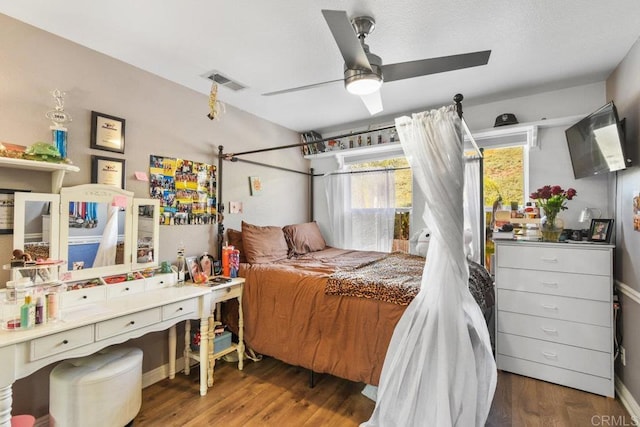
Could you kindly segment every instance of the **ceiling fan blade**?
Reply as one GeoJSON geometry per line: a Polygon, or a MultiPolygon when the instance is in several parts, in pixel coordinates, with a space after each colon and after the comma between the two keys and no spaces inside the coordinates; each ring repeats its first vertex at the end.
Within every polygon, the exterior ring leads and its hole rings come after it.
{"type": "Polygon", "coordinates": [[[382,69],[385,82],[389,82],[449,71],[484,65],[488,63],[491,50],[487,50],[463,54],[439,57],[393,64],[382,65],[382,69]]]}
{"type": "Polygon", "coordinates": [[[345,11],[327,10],[322,10],[322,13],[328,25],[348,68],[357,68],[371,71],[371,66],[365,52],[356,35],[352,25],[345,11]]]}
{"type": "Polygon", "coordinates": [[[377,91],[367,95],[361,95],[360,97],[371,115],[374,115],[378,113],[383,111],[383,107],[382,102],[380,91],[377,91]]]}
{"type": "Polygon", "coordinates": [[[273,92],[263,93],[262,96],[270,96],[284,94],[292,92],[300,91],[322,86],[333,83],[340,82],[344,82],[344,79],[339,79],[335,80],[327,81],[324,82],[307,85],[293,88],[285,89],[273,92]]]}

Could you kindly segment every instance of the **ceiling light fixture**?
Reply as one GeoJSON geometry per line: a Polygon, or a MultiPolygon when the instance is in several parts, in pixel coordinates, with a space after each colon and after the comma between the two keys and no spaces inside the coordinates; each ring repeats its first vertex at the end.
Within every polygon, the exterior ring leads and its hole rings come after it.
{"type": "Polygon", "coordinates": [[[345,86],[348,92],[355,95],[367,95],[375,92],[379,90],[383,82],[382,76],[368,71],[358,70],[345,70],[345,86]]]}

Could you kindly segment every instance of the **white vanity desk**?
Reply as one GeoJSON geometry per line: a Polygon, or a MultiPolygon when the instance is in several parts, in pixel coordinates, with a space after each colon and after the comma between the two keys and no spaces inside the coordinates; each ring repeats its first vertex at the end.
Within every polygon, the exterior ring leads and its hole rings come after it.
{"type": "MultiPolygon", "coordinates": [[[[200,327],[204,334],[208,329],[208,318],[210,314],[211,289],[193,286],[175,287],[171,286],[122,297],[114,298],[93,304],[89,304],[81,309],[63,312],[63,320],[22,331],[0,331],[0,360],[2,364],[0,371],[0,427],[11,427],[12,384],[18,379],[23,378],[49,364],[66,359],[88,355],[108,346],[124,342],[151,332],[169,329],[169,374],[171,379],[175,374],[176,346],[176,324],[189,319],[200,319],[200,327]]],[[[207,393],[207,370],[202,368],[200,376],[201,396],[207,393]]],[[[200,347],[200,360],[207,360],[207,340],[203,340],[200,347]]]]}
{"type": "MultiPolygon", "coordinates": [[[[176,323],[199,318],[201,331],[207,334],[212,302],[212,289],[193,286],[174,287],[174,274],[157,274],[152,277],[91,287],[74,286],[88,280],[118,275],[123,277],[134,271],[158,268],[159,199],[135,199],[132,193],[115,187],[92,184],[59,189],[61,194],[15,192],[14,247],[29,252],[42,247],[47,249],[47,258],[64,260],[56,278],[70,286],[72,290],[60,293],[59,308],[61,312],[61,320],[22,330],[0,330],[0,427],[9,427],[11,423],[12,386],[15,381],[28,376],[44,366],[66,359],[90,355],[106,347],[139,337],[151,332],[169,330],[169,378],[175,377],[176,343],[176,323]],[[99,257],[97,253],[87,260],[85,255],[88,250],[73,248],[90,240],[92,245],[106,248],[99,257]],[[32,224],[42,224],[43,214],[49,215],[50,228],[32,229],[32,224]],[[145,250],[145,257],[138,257],[140,250],[145,250]],[[140,226],[148,221],[152,227],[140,226]],[[81,260],[82,268],[75,269],[81,260]]],[[[200,392],[203,396],[207,391],[207,369],[202,369],[200,375],[200,392]]],[[[200,347],[201,360],[206,364],[209,344],[204,339],[200,347]]]]}

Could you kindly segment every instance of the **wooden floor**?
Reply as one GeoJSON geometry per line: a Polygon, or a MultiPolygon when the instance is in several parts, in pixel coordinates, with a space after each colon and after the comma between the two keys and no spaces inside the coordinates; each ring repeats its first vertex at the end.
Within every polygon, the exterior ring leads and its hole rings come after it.
{"type": "MultiPolygon", "coordinates": [[[[220,361],[216,364],[215,384],[204,398],[199,395],[198,369],[193,369],[190,377],[180,373],[172,380],[164,380],[143,390],[143,407],[134,422],[135,427],[202,426],[276,426],[280,427],[299,426],[357,426],[370,417],[375,404],[360,393],[364,385],[325,375],[317,375],[315,388],[308,387],[309,374],[306,370],[288,365],[270,358],[257,362],[246,362],[244,371],[237,371],[237,365],[220,361]]],[[[487,426],[555,426],[559,427],[584,426],[634,425],[631,418],[618,400],[599,396],[508,373],[499,372],[497,388],[487,426]]]]}

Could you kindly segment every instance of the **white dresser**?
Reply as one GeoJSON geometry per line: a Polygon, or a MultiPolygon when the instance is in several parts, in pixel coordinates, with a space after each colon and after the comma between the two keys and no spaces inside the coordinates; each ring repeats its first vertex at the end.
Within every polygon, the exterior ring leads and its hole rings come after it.
{"type": "Polygon", "coordinates": [[[502,241],[496,243],[496,288],[497,292],[496,359],[498,369],[531,377],[610,397],[614,397],[613,318],[613,245],[502,241]]]}

